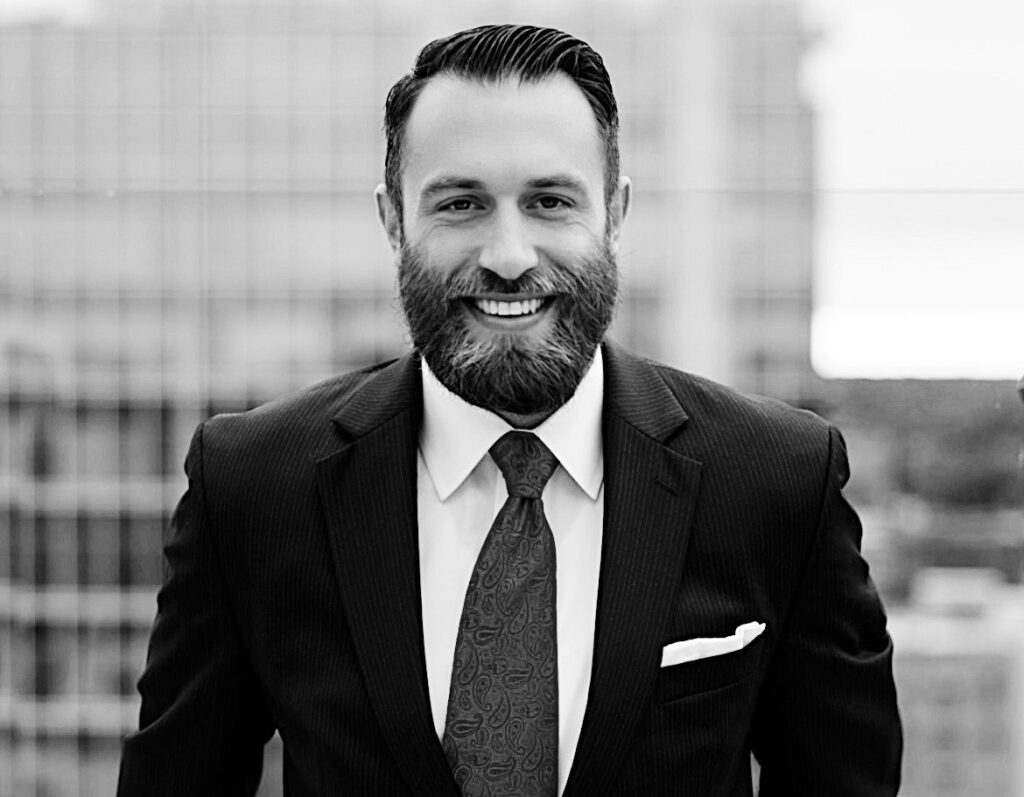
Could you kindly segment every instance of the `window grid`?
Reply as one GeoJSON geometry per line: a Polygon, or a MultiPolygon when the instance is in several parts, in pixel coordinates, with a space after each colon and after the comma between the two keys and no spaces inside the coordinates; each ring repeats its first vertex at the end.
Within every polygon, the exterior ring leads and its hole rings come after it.
{"type": "MultiPolygon", "coordinates": [[[[12,25],[0,28],[0,72],[25,78],[0,81],[0,211],[11,256],[0,275],[0,333],[0,424],[0,629],[0,696],[0,794],[90,795],[113,792],[120,735],[134,728],[139,710],[134,683],[143,665],[169,512],[185,487],[181,466],[193,427],[212,412],[242,409],[335,373],[397,355],[406,345],[393,290],[391,255],[374,223],[370,192],[381,176],[380,105],[389,85],[409,66],[428,22],[437,33],[476,23],[501,5],[485,2],[482,10],[422,8],[401,1],[327,3],[257,0],[150,5],[111,0],[111,14],[78,26],[12,25]]],[[[788,148],[796,114],[786,93],[800,49],[794,20],[765,24],[770,45],[752,68],[769,84],[771,104],[758,113],[758,130],[771,129],[772,140],[738,151],[748,100],[677,79],[674,51],[702,41],[719,67],[736,54],[737,20],[714,4],[658,0],[631,10],[610,0],[561,4],[543,20],[592,40],[611,63],[624,119],[623,161],[655,200],[636,214],[652,220],[623,244],[625,298],[613,333],[641,353],[680,363],[731,327],[730,284],[706,276],[734,266],[726,242],[741,216],[729,198],[742,188],[756,227],[765,212],[771,159],[787,156],[781,174],[802,173],[788,148]],[[726,308],[720,327],[698,334],[676,305],[684,300],[726,308]],[[708,143],[680,141],[680,114],[694,108],[717,126],[708,143]],[[711,190],[688,179],[704,161],[750,163],[750,174],[713,173],[711,190]],[[701,245],[680,249],[674,231],[682,227],[701,245]]],[[[726,377],[746,378],[733,361],[734,342],[718,362],[726,377]]],[[[267,766],[280,768],[281,747],[275,742],[267,766]]],[[[797,210],[790,221],[797,232],[810,221],[797,210]]],[[[709,82],[735,79],[709,66],[709,82]]],[[[756,233],[755,245],[773,245],[756,233]]]]}

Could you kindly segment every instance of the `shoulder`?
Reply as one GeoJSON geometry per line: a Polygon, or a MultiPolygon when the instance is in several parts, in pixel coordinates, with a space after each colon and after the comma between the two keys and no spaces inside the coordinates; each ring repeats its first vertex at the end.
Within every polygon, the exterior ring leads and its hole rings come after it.
{"type": "Polygon", "coordinates": [[[654,362],[647,362],[669,389],[688,417],[682,436],[691,450],[698,451],[707,461],[756,463],[766,469],[775,468],[787,471],[809,469],[817,473],[827,467],[836,445],[842,445],[842,438],[829,422],[809,410],[798,408],[776,399],[742,392],[709,379],[654,362]]]}
{"type": "Polygon", "coordinates": [[[796,407],[774,398],[743,392],[715,381],[658,363],[648,362],[664,381],[691,418],[713,425],[725,424],[734,428],[738,426],[745,431],[768,430],[783,430],[792,434],[807,434],[818,436],[827,430],[828,422],[809,410],[796,407]]]}
{"type": "Polygon", "coordinates": [[[218,414],[201,425],[202,444],[204,455],[227,452],[238,454],[245,452],[260,455],[274,454],[278,456],[291,450],[311,460],[327,454],[334,443],[333,422],[353,396],[381,371],[397,361],[388,361],[328,379],[277,398],[244,412],[218,414]]]}

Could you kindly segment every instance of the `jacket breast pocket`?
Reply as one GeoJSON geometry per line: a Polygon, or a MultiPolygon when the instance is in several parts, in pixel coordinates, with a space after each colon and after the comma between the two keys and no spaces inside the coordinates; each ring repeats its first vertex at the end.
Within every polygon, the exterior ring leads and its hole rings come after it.
{"type": "Polygon", "coordinates": [[[742,682],[759,671],[762,666],[762,655],[764,642],[763,637],[755,639],[747,646],[739,650],[660,668],[655,687],[653,699],[655,703],[665,703],[724,688],[742,682]]]}

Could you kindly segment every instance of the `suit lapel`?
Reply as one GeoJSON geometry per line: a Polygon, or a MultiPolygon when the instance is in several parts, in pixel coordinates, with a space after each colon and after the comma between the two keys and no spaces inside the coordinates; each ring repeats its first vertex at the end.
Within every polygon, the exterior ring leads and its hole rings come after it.
{"type": "Polygon", "coordinates": [[[410,355],[374,374],[354,392],[335,419],[348,444],[318,463],[317,477],[345,612],[369,696],[390,750],[410,787],[420,795],[458,794],[433,727],[425,673],[417,533],[416,458],[422,404],[419,363],[410,355]]]}
{"type": "Polygon", "coordinates": [[[583,725],[565,795],[602,795],[611,787],[644,712],[658,670],[661,648],[680,580],[699,483],[700,463],[675,452],[665,444],[687,421],[679,402],[651,366],[609,345],[604,346],[606,378],[603,430],[605,457],[605,512],[594,653],[590,689],[583,725]]]}

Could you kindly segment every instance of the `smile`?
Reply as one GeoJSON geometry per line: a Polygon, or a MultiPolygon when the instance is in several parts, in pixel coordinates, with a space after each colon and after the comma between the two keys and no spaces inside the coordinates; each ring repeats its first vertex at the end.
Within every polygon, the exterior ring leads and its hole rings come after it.
{"type": "Polygon", "coordinates": [[[539,311],[545,304],[545,299],[536,298],[531,299],[512,301],[505,301],[486,299],[474,299],[473,304],[477,310],[485,315],[493,317],[517,317],[533,315],[539,311]]]}

